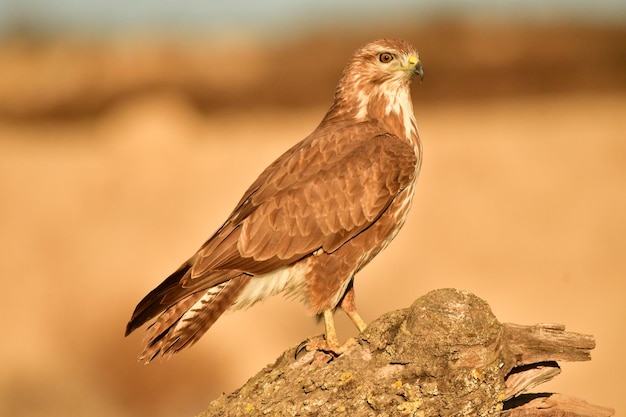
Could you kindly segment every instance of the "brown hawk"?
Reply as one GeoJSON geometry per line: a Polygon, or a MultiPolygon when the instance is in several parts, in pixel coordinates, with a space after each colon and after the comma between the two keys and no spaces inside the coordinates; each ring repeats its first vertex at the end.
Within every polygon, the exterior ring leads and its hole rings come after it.
{"type": "Polygon", "coordinates": [[[282,294],[303,299],[312,314],[323,315],[326,329],[325,339],[309,341],[309,348],[341,353],[349,344],[339,345],[335,331],[333,313],[337,307],[343,309],[361,332],[367,327],[355,307],[353,280],[355,275],[394,238],[404,223],[412,202],[415,182],[421,165],[422,150],[410,96],[410,84],[416,75],[423,79],[423,69],[416,49],[405,41],[384,39],[367,44],[355,52],[343,72],[335,92],[334,102],[317,128],[266,168],[245,193],[227,220],[195,254],[139,302],[126,328],[126,335],[156,317],[148,329],[147,343],[139,359],[148,362],[160,355],[167,357],[195,343],[224,312],[246,308],[274,294],[282,294]]]}

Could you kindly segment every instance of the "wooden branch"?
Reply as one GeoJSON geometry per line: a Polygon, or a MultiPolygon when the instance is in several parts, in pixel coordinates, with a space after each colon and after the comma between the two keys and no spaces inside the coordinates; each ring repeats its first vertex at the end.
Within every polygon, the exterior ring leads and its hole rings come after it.
{"type": "Polygon", "coordinates": [[[560,373],[560,368],[556,362],[552,361],[517,367],[510,371],[505,378],[505,382],[506,388],[504,396],[505,401],[510,399],[534,387],[550,380],[560,373]]]}
{"type": "Polygon", "coordinates": [[[501,413],[501,417],[588,417],[604,417],[614,415],[614,410],[608,408],[590,404],[578,399],[569,397],[559,394],[553,394],[543,393],[541,394],[525,394],[510,403],[510,409],[505,410],[501,413]]]}
{"type": "Polygon", "coordinates": [[[289,349],[235,392],[212,402],[203,416],[342,416],[497,416],[508,417],[531,416],[606,417],[614,414],[613,410],[588,404],[582,401],[554,394],[522,394],[527,390],[555,377],[560,371],[557,361],[588,361],[595,342],[591,336],[565,332],[564,326],[549,324],[523,326],[499,323],[485,302],[472,294],[451,289],[435,290],[416,300],[411,307],[387,313],[371,324],[360,337],[357,345],[338,357],[320,352],[307,352],[296,357],[296,348],[289,349]]]}
{"type": "Polygon", "coordinates": [[[592,336],[565,332],[565,325],[544,323],[531,326],[525,326],[506,323],[503,326],[507,343],[503,355],[507,365],[505,381],[507,388],[505,392],[505,401],[522,393],[533,387],[546,382],[550,380],[560,373],[560,368],[556,361],[587,361],[591,359],[590,352],[595,346],[595,342],[592,336]]]}
{"type": "Polygon", "coordinates": [[[552,360],[575,361],[587,361],[591,359],[590,351],[595,348],[595,342],[592,336],[565,332],[565,326],[558,324],[544,323],[531,326],[524,326],[507,323],[503,325],[507,333],[508,347],[516,362],[515,366],[552,360]]]}

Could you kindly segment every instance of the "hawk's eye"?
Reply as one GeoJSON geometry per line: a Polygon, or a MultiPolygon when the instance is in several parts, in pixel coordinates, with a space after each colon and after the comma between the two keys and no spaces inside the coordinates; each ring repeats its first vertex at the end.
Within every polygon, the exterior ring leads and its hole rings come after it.
{"type": "Polygon", "coordinates": [[[393,55],[389,53],[381,53],[379,56],[379,58],[380,62],[384,63],[388,63],[392,61],[393,59],[393,55]]]}

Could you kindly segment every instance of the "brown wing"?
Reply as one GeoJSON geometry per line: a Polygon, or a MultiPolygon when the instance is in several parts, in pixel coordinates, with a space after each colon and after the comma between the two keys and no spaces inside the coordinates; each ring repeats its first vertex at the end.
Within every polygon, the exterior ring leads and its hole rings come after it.
{"type": "MultiPolygon", "coordinates": [[[[333,139],[309,143],[293,149],[266,170],[249,190],[223,227],[197,253],[189,277],[191,281],[211,274],[216,270],[240,271],[250,274],[261,274],[289,264],[320,249],[331,253],[372,224],[385,210],[401,190],[408,186],[414,177],[417,160],[413,147],[405,141],[387,134],[379,134],[344,145],[333,139]]],[[[220,282],[203,283],[210,286],[220,282]]]]}
{"type": "Polygon", "coordinates": [[[191,295],[238,277],[267,273],[290,264],[321,249],[331,253],[371,225],[383,213],[399,192],[410,184],[416,172],[417,158],[411,144],[392,135],[368,132],[367,128],[355,131],[353,126],[349,133],[340,129],[331,134],[318,131],[315,140],[310,138],[292,148],[266,169],[248,190],[227,221],[201,248],[198,252],[143,299],[136,308],[127,326],[126,335],[165,310],[191,295]]]}

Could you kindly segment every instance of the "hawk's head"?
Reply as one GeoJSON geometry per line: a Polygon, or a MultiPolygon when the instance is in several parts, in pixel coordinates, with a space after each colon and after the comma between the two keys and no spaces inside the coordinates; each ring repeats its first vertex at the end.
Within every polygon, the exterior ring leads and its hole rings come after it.
{"type": "Polygon", "coordinates": [[[412,81],[417,74],[423,80],[423,68],[419,58],[419,54],[411,44],[402,40],[397,40],[383,39],[368,44],[362,47],[354,53],[344,73],[343,78],[348,77],[348,79],[360,78],[364,81],[374,83],[395,82],[406,85],[412,81]]]}
{"type": "Polygon", "coordinates": [[[407,88],[416,75],[423,79],[423,68],[417,51],[411,44],[403,40],[383,39],[365,45],[354,53],[343,73],[339,84],[337,94],[344,93],[352,94],[365,88],[370,89],[381,87],[389,90],[403,88],[407,88]]]}
{"type": "Polygon", "coordinates": [[[412,120],[413,116],[409,85],[416,75],[423,79],[423,69],[417,50],[409,43],[403,40],[383,39],[365,45],[354,53],[343,73],[336,91],[334,104],[331,113],[338,114],[350,114],[359,121],[369,119],[382,120],[393,114],[401,121],[408,135],[414,132],[412,120]]]}

